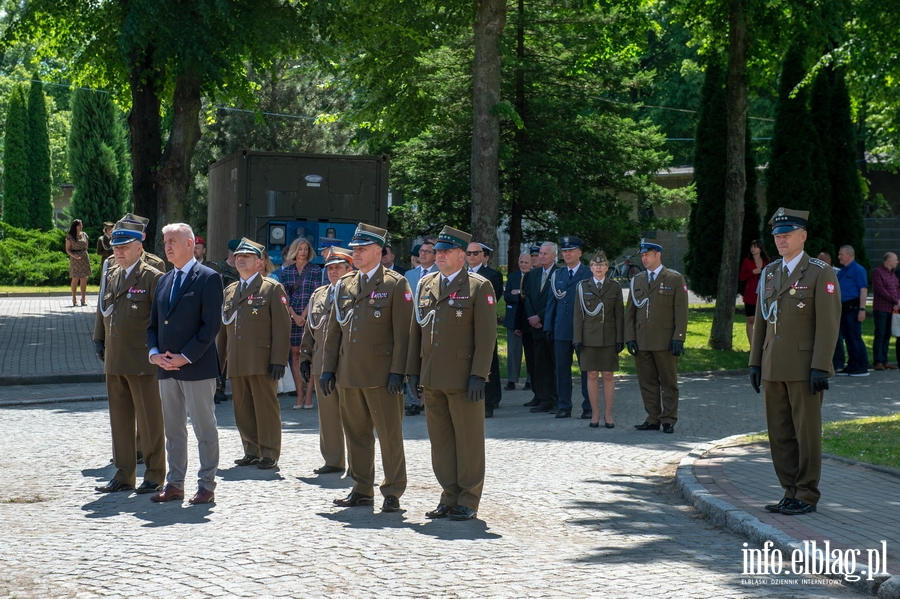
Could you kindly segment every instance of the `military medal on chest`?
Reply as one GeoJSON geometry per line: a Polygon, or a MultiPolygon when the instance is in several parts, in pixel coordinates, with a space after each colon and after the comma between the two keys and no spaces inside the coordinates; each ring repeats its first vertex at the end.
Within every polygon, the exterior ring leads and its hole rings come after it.
{"type": "Polygon", "coordinates": [[[463,312],[461,309],[457,309],[456,312],[456,316],[457,318],[461,318],[463,316],[463,312]]]}

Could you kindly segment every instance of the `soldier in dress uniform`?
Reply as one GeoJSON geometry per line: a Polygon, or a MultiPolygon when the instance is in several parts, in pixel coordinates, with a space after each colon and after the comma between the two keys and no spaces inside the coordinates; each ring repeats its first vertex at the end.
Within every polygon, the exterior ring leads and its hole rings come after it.
{"type": "Polygon", "coordinates": [[[664,433],[673,433],[677,417],[679,394],[677,379],[677,360],[684,352],[688,315],[687,287],[681,274],[662,265],[661,261],[663,248],[659,244],[642,241],[639,252],[646,271],[632,278],[625,316],[625,342],[629,352],[634,355],[639,385],[647,417],[643,423],[634,426],[639,430],[660,430],[660,424],[664,433]]]}
{"type": "Polygon", "coordinates": [[[206,266],[218,272],[218,265],[215,263],[207,259],[207,244],[204,238],[200,236],[195,236],[194,255],[195,258],[201,265],[206,266]]]}
{"type": "Polygon", "coordinates": [[[589,427],[599,428],[599,383],[602,372],[604,404],[604,422],[606,428],[615,428],[612,413],[615,389],[614,373],[619,367],[618,355],[624,348],[624,313],[621,287],[618,282],[607,276],[609,265],[605,252],[600,251],[590,261],[591,278],[580,281],[575,293],[573,345],[578,356],[582,373],[587,373],[587,386],[592,416],[589,427]]]}
{"type": "Polygon", "coordinates": [[[165,263],[161,258],[154,254],[146,251],[143,247],[143,243],[146,239],[146,227],[149,225],[150,219],[130,213],[127,213],[121,221],[139,224],[142,226],[143,230],[141,249],[141,259],[158,270],[164,273],[166,272],[166,267],[165,263]]]}
{"type": "Polygon", "coordinates": [[[423,389],[427,429],[431,443],[433,470],[443,490],[439,504],[435,510],[426,513],[426,517],[466,520],[476,517],[485,478],[484,409],[481,403],[485,398],[485,381],[489,374],[496,338],[496,313],[494,288],[486,278],[465,269],[467,244],[471,241],[471,235],[445,225],[435,246],[439,272],[426,275],[422,280],[415,302],[415,319],[411,322],[409,332],[410,343],[406,369],[411,389],[423,389]]]}
{"type": "Polygon", "coordinates": [[[107,485],[95,488],[99,493],[134,490],[136,479],[136,422],[142,440],[143,460],[146,465],[143,482],[136,493],[153,493],[160,489],[166,473],[165,439],[162,409],[155,367],[147,361],[146,331],[150,321],[152,301],[157,283],[163,273],[141,260],[142,227],[135,228],[133,224],[120,222],[113,229],[111,240],[115,265],[107,269],[103,280],[93,336],[97,356],[103,362],[107,385],[116,474],[107,485]]]}
{"type": "Polygon", "coordinates": [[[319,398],[318,414],[319,422],[320,450],[326,465],[313,470],[317,474],[343,473],[345,469],[345,443],[338,394],[334,393],[326,398],[318,386],[322,371],[325,325],[332,308],[336,283],[340,278],[353,270],[353,257],[351,251],[338,247],[327,248],[325,267],[330,283],[317,288],[310,299],[307,322],[304,330],[300,348],[300,372],[305,382],[315,381],[319,398]]]}
{"type": "Polygon", "coordinates": [[[406,464],[402,432],[404,374],[406,370],[409,325],[412,314],[412,294],[404,276],[381,265],[381,250],[386,242],[387,231],[361,222],[350,242],[357,271],[343,276],[336,285],[335,303],[327,321],[320,388],[326,398],[337,387],[348,452],[350,474],[354,481],[353,489],[346,498],[334,500],[336,506],[351,507],[373,504],[375,474],[373,429],[378,432],[385,477],[379,488],[384,497],[382,511],[391,512],[400,510],[399,498],[407,486],[406,464]]]}
{"type": "Polygon", "coordinates": [[[277,396],[277,383],[284,375],[289,353],[290,317],[287,308],[288,301],[285,290],[279,282],[260,275],[264,247],[244,237],[234,252],[236,268],[241,279],[225,288],[222,316],[223,325],[217,335],[217,346],[220,364],[227,359],[227,375],[231,380],[236,425],[242,440],[244,456],[234,461],[237,466],[255,465],[262,470],[277,467],[281,449],[281,430],[280,407],[277,396]]]}
{"type": "Polygon", "coordinates": [[[229,241],[227,247],[229,252],[227,258],[218,263],[217,268],[213,269],[222,274],[223,282],[226,287],[233,282],[238,281],[240,277],[238,272],[234,265],[234,252],[240,243],[240,240],[235,239],[229,241]]]}
{"type": "Polygon", "coordinates": [[[111,222],[103,222],[103,234],[98,238],[96,248],[97,253],[100,257],[102,263],[112,256],[113,252],[111,244],[111,234],[115,224],[111,222]]]}
{"type": "Polygon", "coordinates": [[[777,503],[764,506],[767,511],[793,515],[815,512],[820,496],[818,485],[821,474],[821,406],[829,377],[834,375],[832,356],[838,336],[841,313],[840,293],[833,269],[821,260],[808,256],[804,250],[808,212],[779,208],[769,222],[781,258],[766,266],[761,274],[749,364],[751,385],[758,394],[762,384],[773,466],[786,495],[777,503]]]}

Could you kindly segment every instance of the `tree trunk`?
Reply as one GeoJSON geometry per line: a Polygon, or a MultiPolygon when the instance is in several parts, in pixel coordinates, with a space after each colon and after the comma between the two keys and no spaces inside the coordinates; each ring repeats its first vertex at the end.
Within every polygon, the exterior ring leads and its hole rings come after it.
{"type": "Polygon", "coordinates": [[[715,311],[709,341],[711,348],[721,350],[731,350],[741,240],[744,215],[744,196],[746,187],[745,157],[747,102],[747,88],[745,74],[747,59],[748,37],[745,0],[731,0],[729,4],[729,66],[727,80],[727,114],[726,195],[724,235],[715,311]]]}
{"type": "Polygon", "coordinates": [[[156,177],[158,206],[157,215],[161,223],[170,223],[183,222],[184,206],[185,200],[192,176],[191,164],[195,149],[200,137],[199,115],[201,107],[201,80],[192,69],[179,76],[176,82],[173,100],[173,120],[169,135],[156,177]]]}
{"type": "Polygon", "coordinates": [[[129,74],[129,81],[132,97],[132,108],[128,118],[132,167],[132,192],[134,213],[151,219],[147,231],[147,237],[144,245],[148,251],[153,252],[157,232],[162,226],[157,219],[157,194],[155,176],[162,150],[162,140],[160,128],[160,102],[157,82],[162,76],[152,71],[150,57],[153,51],[151,47],[144,54],[133,61],[129,74]]]}
{"type": "MultiPolygon", "coordinates": [[[[517,127],[514,134],[514,149],[515,155],[512,178],[510,182],[511,192],[511,207],[509,224],[508,273],[518,271],[518,259],[521,251],[522,237],[522,222],[524,210],[521,194],[521,180],[522,170],[521,157],[525,140],[525,133],[523,129],[517,127]]],[[[517,59],[515,74],[515,108],[520,117],[524,119],[525,108],[524,59],[524,0],[518,0],[518,6],[516,55],[517,59]]]]}
{"type": "Polygon", "coordinates": [[[499,119],[491,110],[499,103],[501,79],[501,55],[499,42],[506,20],[506,0],[477,0],[474,30],[473,97],[473,129],[471,167],[472,227],[473,238],[497,249],[497,232],[500,202],[499,177],[499,119]]]}

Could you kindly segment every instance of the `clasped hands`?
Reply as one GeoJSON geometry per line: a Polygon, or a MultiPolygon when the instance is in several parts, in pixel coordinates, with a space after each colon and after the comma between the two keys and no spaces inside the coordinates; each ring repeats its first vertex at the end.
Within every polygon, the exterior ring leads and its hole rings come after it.
{"type": "Polygon", "coordinates": [[[166,371],[174,371],[178,370],[183,366],[189,364],[189,362],[182,354],[175,354],[168,352],[155,354],[151,356],[150,361],[166,371]]]}

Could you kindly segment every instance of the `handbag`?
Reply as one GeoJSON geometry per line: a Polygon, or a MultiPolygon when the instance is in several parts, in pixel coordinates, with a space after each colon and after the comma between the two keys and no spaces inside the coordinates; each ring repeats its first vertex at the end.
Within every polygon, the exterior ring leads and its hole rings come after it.
{"type": "Polygon", "coordinates": [[[894,311],[892,315],[891,328],[891,332],[892,336],[900,337],[900,313],[894,311]]]}

